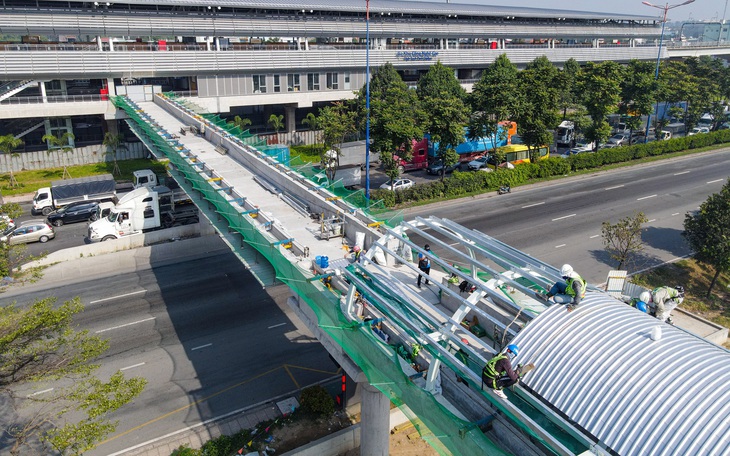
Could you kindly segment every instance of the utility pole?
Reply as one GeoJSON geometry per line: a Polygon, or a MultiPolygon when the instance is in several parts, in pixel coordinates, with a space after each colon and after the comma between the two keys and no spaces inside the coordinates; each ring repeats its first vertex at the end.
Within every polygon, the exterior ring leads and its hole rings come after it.
{"type": "MultiPolygon", "coordinates": [[[[642,1],[642,4],[663,10],[662,27],[660,37],[658,53],[655,72],[655,80],[658,80],[660,65],[663,40],[668,10],[689,4],[694,2],[696,0],[688,0],[682,3],[673,5],[666,4],[663,6],[659,5],[655,5],[646,1],[642,1]]],[[[647,125],[645,135],[645,142],[649,141],[648,140],[651,121],[651,113],[650,113],[647,120],[647,125]]],[[[657,98],[656,107],[656,114],[658,118],[658,109],[659,101],[657,98]]]]}

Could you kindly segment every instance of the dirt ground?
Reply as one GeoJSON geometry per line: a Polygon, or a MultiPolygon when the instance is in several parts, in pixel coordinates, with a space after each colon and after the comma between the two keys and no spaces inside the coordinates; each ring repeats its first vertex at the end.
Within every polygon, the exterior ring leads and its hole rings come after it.
{"type": "MultiPolygon", "coordinates": [[[[285,424],[272,430],[271,434],[275,438],[272,442],[268,443],[269,447],[276,449],[277,455],[289,451],[348,427],[357,422],[359,417],[348,417],[341,414],[336,414],[328,419],[300,419],[294,422],[285,424]]],[[[413,427],[402,426],[390,435],[390,455],[399,456],[437,456],[438,454],[426,441],[421,438],[413,427]]],[[[356,448],[340,456],[360,456],[360,449],[356,448]]]]}

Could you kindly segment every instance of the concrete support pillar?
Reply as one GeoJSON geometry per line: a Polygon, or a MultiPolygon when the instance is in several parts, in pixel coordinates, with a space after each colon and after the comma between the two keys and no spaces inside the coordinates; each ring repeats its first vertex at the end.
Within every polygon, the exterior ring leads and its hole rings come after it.
{"type": "MultiPolygon", "coordinates": [[[[207,51],[211,51],[212,49],[211,43],[211,39],[210,37],[206,37],[206,47],[207,51]]],[[[218,49],[218,38],[215,38],[216,48],[217,51],[218,49]]]]}
{"type": "Polygon", "coordinates": [[[110,37],[108,41],[109,43],[109,51],[112,52],[114,51],[113,39],[110,37]]]}
{"type": "Polygon", "coordinates": [[[46,91],[45,82],[43,81],[39,81],[39,87],[41,94],[41,96],[44,104],[45,103],[47,102],[47,95],[46,91]]]}
{"type": "Polygon", "coordinates": [[[99,51],[103,51],[103,47],[102,40],[101,36],[97,36],[96,39],[99,51]]]}
{"type": "Polygon", "coordinates": [[[285,116],[286,132],[291,133],[296,130],[296,126],[295,107],[293,106],[285,106],[285,116]]]}
{"type": "Polygon", "coordinates": [[[106,124],[107,130],[110,134],[115,135],[119,134],[118,125],[118,121],[115,119],[109,119],[111,120],[106,120],[106,124]]]}
{"type": "Polygon", "coordinates": [[[363,456],[388,456],[389,452],[390,418],[390,401],[385,395],[374,387],[368,384],[361,384],[362,403],[361,412],[361,437],[360,454],[363,456]]]}
{"type": "Polygon", "coordinates": [[[107,82],[108,94],[111,96],[116,96],[116,89],[114,81],[114,78],[107,78],[107,82]]]}

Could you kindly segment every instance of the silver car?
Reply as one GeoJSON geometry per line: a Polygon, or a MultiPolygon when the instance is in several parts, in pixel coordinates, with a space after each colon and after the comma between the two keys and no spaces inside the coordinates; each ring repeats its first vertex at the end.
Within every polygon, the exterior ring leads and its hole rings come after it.
{"type": "Polygon", "coordinates": [[[55,237],[55,233],[52,227],[43,220],[33,220],[31,221],[27,221],[18,226],[13,229],[6,231],[0,239],[0,242],[6,242],[11,245],[38,242],[44,243],[55,237]]]}

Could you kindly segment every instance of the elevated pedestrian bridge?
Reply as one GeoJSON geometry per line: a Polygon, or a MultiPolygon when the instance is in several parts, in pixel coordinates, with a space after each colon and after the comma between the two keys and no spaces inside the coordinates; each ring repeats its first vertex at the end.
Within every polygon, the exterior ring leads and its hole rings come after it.
{"type": "MultiPolygon", "coordinates": [[[[597,290],[589,290],[585,305],[566,318],[562,306],[550,306],[539,297],[560,275],[556,269],[483,234],[435,217],[406,221],[375,203],[368,205],[359,192],[347,193],[336,185],[322,186],[308,179],[314,170],[215,118],[205,117],[186,101],[161,95],[152,103],[134,103],[123,97],[113,99],[116,106],[127,111],[131,127],[156,156],[170,159],[172,172],[227,243],[265,286],[277,280],[286,283],[294,293],[288,302],[348,374],[363,386],[362,454],[387,454],[387,414],[390,402],[402,407],[422,435],[442,454],[476,455],[481,454],[610,454],[619,442],[605,427],[628,429],[634,424],[621,409],[598,424],[576,414],[554,406],[560,399],[554,388],[547,391],[554,398],[549,402],[533,388],[533,377],[543,389],[545,378],[554,378],[562,367],[552,358],[545,358],[557,370],[541,372],[540,367],[509,393],[507,402],[481,387],[480,370],[506,343],[538,337],[541,319],[560,325],[556,333],[568,335],[587,323],[597,308],[616,306],[623,325],[649,325],[657,322],[597,290]],[[418,252],[432,256],[431,286],[416,287],[419,271],[413,259],[418,252]],[[367,250],[358,263],[347,259],[343,248],[356,243],[367,250]],[[430,253],[408,237],[413,234],[431,244],[430,253]],[[459,282],[467,282],[466,292],[460,292],[459,282]],[[329,256],[329,266],[320,258],[329,256]]],[[[544,347],[553,342],[549,337],[545,342],[526,344],[516,362],[529,362],[545,356],[544,347]]],[[[704,342],[676,328],[666,327],[669,334],[693,346],[704,342]]],[[[580,386],[583,375],[576,373],[554,381],[553,385],[580,386]]],[[[659,437],[649,432],[641,442],[650,445],[659,437]]],[[[583,364],[583,370],[602,369],[601,365],[583,364]]],[[[602,406],[598,396],[588,410],[602,406]]],[[[661,394],[654,387],[640,394],[661,394]]],[[[649,419],[647,428],[660,427],[649,419]]],[[[631,450],[619,454],[646,454],[631,450]]]]}

